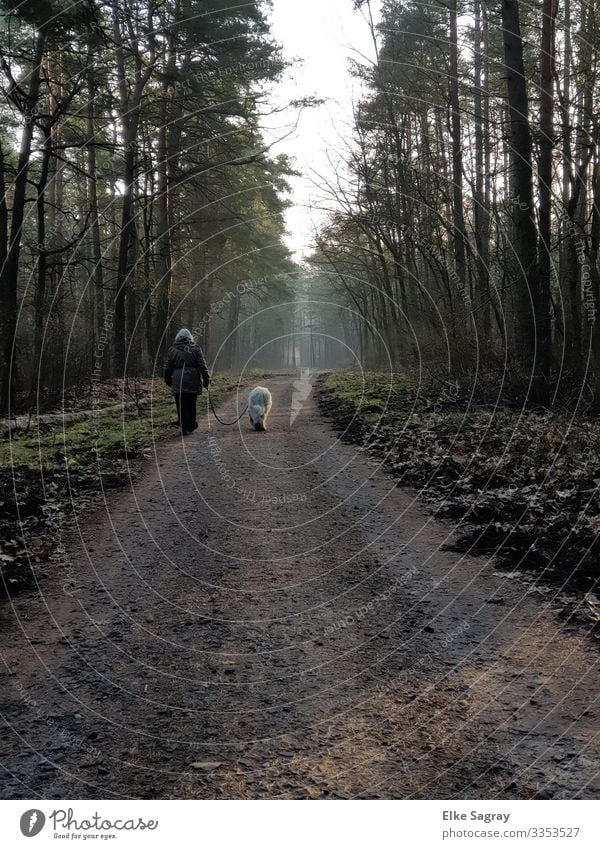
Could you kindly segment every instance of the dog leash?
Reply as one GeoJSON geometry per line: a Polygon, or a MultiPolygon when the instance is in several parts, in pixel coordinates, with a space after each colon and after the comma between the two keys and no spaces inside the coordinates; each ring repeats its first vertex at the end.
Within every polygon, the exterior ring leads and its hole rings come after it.
{"type": "Polygon", "coordinates": [[[210,390],[207,388],[208,399],[210,408],[213,414],[219,423],[225,426],[233,426],[237,424],[245,414],[248,409],[248,403],[242,412],[235,421],[231,422],[227,422],[222,420],[217,413],[214,406],[211,395],[210,390]]]}

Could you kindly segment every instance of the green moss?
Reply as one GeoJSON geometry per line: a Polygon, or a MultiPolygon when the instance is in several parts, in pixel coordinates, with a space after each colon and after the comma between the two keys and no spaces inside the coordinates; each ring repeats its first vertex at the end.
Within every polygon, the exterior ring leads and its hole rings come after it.
{"type": "Polygon", "coordinates": [[[327,376],[325,386],[340,402],[350,405],[364,418],[379,417],[383,414],[393,416],[395,410],[413,405],[418,395],[418,386],[410,376],[400,373],[345,371],[337,371],[327,376]]]}
{"type": "MultiPolygon", "coordinates": [[[[49,471],[89,465],[90,461],[138,451],[143,448],[149,448],[156,442],[176,435],[176,411],[173,399],[167,388],[158,384],[151,399],[140,404],[139,409],[134,406],[116,410],[90,412],[85,419],[73,422],[54,421],[50,424],[35,426],[28,432],[19,432],[0,442],[0,469],[24,467],[49,471]]],[[[237,375],[218,375],[212,393],[214,403],[218,403],[237,386],[237,375]]],[[[198,415],[206,415],[206,394],[199,398],[198,415]]]]}

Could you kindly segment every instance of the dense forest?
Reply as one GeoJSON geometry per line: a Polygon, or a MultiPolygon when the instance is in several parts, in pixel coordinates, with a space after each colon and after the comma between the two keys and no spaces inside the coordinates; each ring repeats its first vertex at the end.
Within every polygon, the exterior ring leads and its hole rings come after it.
{"type": "MultiPolygon", "coordinates": [[[[283,242],[287,183],[292,168],[284,155],[272,156],[260,128],[267,107],[265,93],[285,68],[278,47],[271,38],[264,4],[257,1],[234,7],[222,0],[131,0],[114,2],[46,0],[2,1],[0,23],[0,292],[2,315],[1,409],[57,402],[64,388],[111,376],[146,375],[161,371],[164,348],[182,322],[194,330],[205,347],[219,349],[209,338],[214,327],[223,339],[245,314],[288,299],[295,267],[283,242]]],[[[236,343],[223,346],[219,365],[227,367],[236,355],[236,343]]],[[[252,347],[255,338],[249,329],[240,341],[252,347]]]]}
{"type": "Polygon", "coordinates": [[[479,376],[501,377],[514,397],[548,405],[554,398],[587,400],[598,394],[600,343],[597,318],[600,301],[600,124],[597,107],[600,86],[598,20],[595,4],[584,0],[536,0],[526,4],[518,0],[420,3],[409,0],[383,0],[379,22],[369,2],[355,0],[372,32],[376,62],[355,64],[354,72],[367,88],[356,108],[354,135],[345,167],[325,187],[325,200],[332,211],[312,257],[322,285],[330,285],[352,314],[360,359],[372,366],[409,360],[454,378],[479,376]]]}
{"type": "Polygon", "coordinates": [[[319,191],[329,214],[317,231],[307,267],[295,266],[284,243],[288,184],[294,165],[264,133],[269,88],[287,68],[269,30],[268,3],[257,0],[236,7],[220,0],[2,1],[0,24],[0,295],[2,312],[1,409],[56,403],[64,388],[97,378],[148,375],[159,370],[166,343],[180,323],[191,327],[220,367],[257,364],[332,366],[356,363],[369,367],[419,364],[434,373],[502,380],[512,396],[547,405],[557,398],[588,403],[598,395],[600,344],[597,318],[600,301],[600,124],[595,107],[600,88],[598,24],[594,4],[581,0],[431,2],[354,0],[355,12],[371,30],[375,62],[355,61],[351,70],[363,88],[340,167],[319,178],[319,191]]]}

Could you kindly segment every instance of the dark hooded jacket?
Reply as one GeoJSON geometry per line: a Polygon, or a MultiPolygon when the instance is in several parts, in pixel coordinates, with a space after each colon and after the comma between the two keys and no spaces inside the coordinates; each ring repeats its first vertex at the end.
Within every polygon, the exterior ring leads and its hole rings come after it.
{"type": "Polygon", "coordinates": [[[189,339],[183,339],[174,343],[168,351],[165,366],[165,381],[171,388],[174,395],[185,393],[202,394],[202,385],[208,387],[210,380],[210,375],[201,349],[189,339]]]}

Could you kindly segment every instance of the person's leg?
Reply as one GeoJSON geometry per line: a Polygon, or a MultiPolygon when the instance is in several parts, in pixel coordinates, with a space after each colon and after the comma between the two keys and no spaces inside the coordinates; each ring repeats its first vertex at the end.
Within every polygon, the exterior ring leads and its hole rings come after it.
{"type": "Polygon", "coordinates": [[[190,409],[191,430],[196,430],[198,426],[197,417],[197,401],[198,395],[193,393],[191,400],[190,409]]]}
{"type": "Polygon", "coordinates": [[[195,416],[195,395],[188,393],[182,394],[182,407],[183,427],[185,432],[189,433],[194,430],[195,416]]]}
{"type": "Polygon", "coordinates": [[[182,397],[178,392],[173,396],[176,404],[178,421],[181,430],[183,427],[183,418],[182,401],[182,397]]]}

